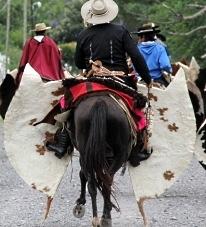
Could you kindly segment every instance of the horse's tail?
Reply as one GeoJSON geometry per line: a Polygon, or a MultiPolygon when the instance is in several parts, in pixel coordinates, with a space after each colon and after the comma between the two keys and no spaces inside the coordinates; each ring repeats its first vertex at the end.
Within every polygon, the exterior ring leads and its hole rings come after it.
{"type": "Polygon", "coordinates": [[[88,138],[85,145],[85,150],[83,163],[84,167],[84,171],[91,177],[96,180],[95,181],[96,185],[102,193],[102,187],[103,183],[108,188],[111,184],[111,178],[108,172],[107,164],[106,159],[106,143],[107,121],[107,115],[108,109],[107,105],[104,100],[100,100],[95,103],[90,112],[90,128],[88,138]]]}

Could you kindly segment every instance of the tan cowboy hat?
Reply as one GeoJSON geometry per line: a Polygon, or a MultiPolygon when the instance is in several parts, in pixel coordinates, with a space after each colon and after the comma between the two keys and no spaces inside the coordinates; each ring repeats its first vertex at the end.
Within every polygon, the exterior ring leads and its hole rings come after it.
{"type": "Polygon", "coordinates": [[[35,29],[30,31],[32,31],[39,32],[37,31],[42,31],[46,30],[51,29],[51,27],[47,27],[45,23],[39,23],[35,25],[35,29]]]}
{"type": "Polygon", "coordinates": [[[81,15],[84,20],[84,22],[91,24],[100,24],[107,23],[111,21],[117,16],[118,12],[118,5],[112,0],[89,0],[82,6],[81,11],[81,15]]]}

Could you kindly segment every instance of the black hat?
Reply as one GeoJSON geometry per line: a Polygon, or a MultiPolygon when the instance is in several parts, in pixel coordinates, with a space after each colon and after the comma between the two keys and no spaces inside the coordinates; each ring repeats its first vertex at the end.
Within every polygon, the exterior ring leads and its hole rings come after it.
{"type": "Polygon", "coordinates": [[[138,30],[130,33],[134,34],[138,34],[139,35],[149,33],[156,33],[154,34],[160,33],[160,31],[159,26],[154,24],[155,23],[146,23],[148,24],[143,24],[142,27],[138,28],[138,30]]]}

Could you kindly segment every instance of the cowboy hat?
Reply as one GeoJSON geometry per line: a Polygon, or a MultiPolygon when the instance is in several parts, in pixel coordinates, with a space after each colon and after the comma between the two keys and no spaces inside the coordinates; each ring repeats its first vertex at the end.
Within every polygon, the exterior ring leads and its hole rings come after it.
{"type": "Polygon", "coordinates": [[[35,29],[31,30],[32,31],[39,32],[37,31],[42,31],[46,30],[51,29],[51,27],[47,27],[45,23],[39,23],[35,25],[35,29]]]}
{"type": "Polygon", "coordinates": [[[85,3],[84,4],[81,9],[81,15],[84,20],[84,22],[91,24],[101,24],[106,23],[111,21],[117,16],[118,12],[118,5],[112,0],[90,0],[85,3]]]}
{"type": "Polygon", "coordinates": [[[148,24],[143,24],[142,27],[138,28],[138,31],[131,32],[132,34],[136,34],[140,35],[142,34],[153,33],[157,34],[161,32],[160,31],[159,26],[154,24],[155,23],[146,23],[148,24]]]}
{"type": "Polygon", "coordinates": [[[159,26],[152,22],[148,22],[150,23],[143,24],[142,28],[143,26],[143,28],[147,27],[151,27],[154,31],[155,33],[159,33],[160,31],[159,26]]]}

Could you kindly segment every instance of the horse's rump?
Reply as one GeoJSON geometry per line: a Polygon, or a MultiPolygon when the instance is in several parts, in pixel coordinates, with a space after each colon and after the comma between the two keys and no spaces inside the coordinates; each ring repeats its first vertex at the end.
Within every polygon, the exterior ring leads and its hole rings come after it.
{"type": "Polygon", "coordinates": [[[119,105],[110,97],[106,95],[98,96],[87,97],[80,102],[74,111],[75,141],[76,139],[77,148],[80,153],[80,158],[83,164],[83,168],[87,175],[96,175],[93,173],[96,173],[98,177],[104,173],[110,170],[112,174],[116,172],[122,165],[127,159],[128,153],[130,148],[131,132],[129,123],[126,115],[119,105]],[[107,167],[110,166],[110,169],[107,167]]]}
{"type": "MultiPolygon", "coordinates": [[[[96,96],[89,96],[81,101],[79,103],[74,111],[74,115],[75,131],[76,139],[80,142],[79,138],[83,133],[80,132],[87,132],[90,130],[92,118],[92,114],[91,113],[92,109],[97,102],[100,103],[105,103],[105,107],[103,108],[107,108],[107,110],[105,114],[107,114],[106,120],[107,126],[106,138],[107,142],[108,143],[117,142],[120,140],[128,141],[130,138],[130,128],[127,117],[123,110],[122,109],[109,95],[103,94],[99,94],[96,96]],[[123,130],[125,131],[120,131],[123,130]]],[[[78,149],[79,147],[77,143],[78,149]]],[[[86,135],[82,135],[85,136],[86,138],[86,135]]]]}

